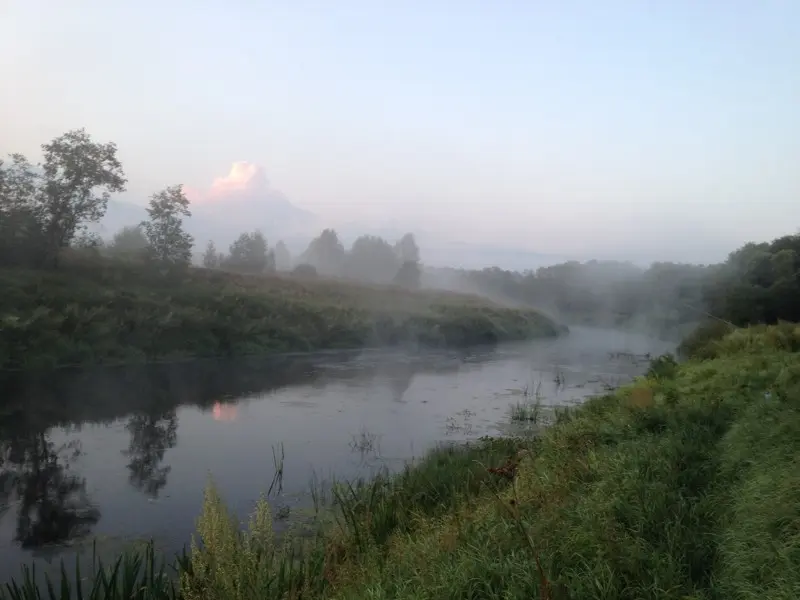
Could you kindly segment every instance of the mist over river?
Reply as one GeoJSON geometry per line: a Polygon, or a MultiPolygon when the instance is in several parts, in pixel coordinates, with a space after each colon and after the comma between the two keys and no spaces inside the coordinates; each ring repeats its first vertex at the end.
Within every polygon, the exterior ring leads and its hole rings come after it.
{"type": "Polygon", "coordinates": [[[409,354],[395,351],[343,352],[267,359],[207,360],[165,365],[70,370],[0,379],[0,583],[19,573],[20,565],[36,560],[42,569],[55,568],[62,557],[70,564],[76,551],[88,556],[96,539],[98,554],[111,556],[130,541],[154,538],[160,551],[177,552],[190,541],[208,478],[211,474],[229,506],[244,517],[249,513],[259,495],[269,489],[282,459],[283,477],[268,499],[280,519],[309,504],[310,483],[366,476],[381,468],[396,469],[441,442],[501,434],[510,430],[510,406],[536,390],[544,405],[571,404],[625,382],[646,369],[646,360],[635,360],[631,355],[657,355],[674,349],[672,344],[635,334],[576,327],[565,337],[489,348],[409,354]]]}

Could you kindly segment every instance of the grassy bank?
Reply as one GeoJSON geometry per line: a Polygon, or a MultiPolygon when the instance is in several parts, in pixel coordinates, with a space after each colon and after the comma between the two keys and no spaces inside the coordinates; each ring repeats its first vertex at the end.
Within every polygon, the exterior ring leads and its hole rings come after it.
{"type": "Polygon", "coordinates": [[[107,362],[130,362],[187,357],[234,356],[406,344],[433,346],[458,346],[557,335],[560,327],[536,311],[507,309],[471,296],[408,290],[284,276],[248,276],[198,269],[167,276],[144,266],[98,261],[70,264],[57,271],[0,270],[0,368],[23,368],[107,362]]]}
{"type": "Polygon", "coordinates": [[[800,325],[739,330],[716,342],[710,357],[679,364],[666,360],[656,361],[648,376],[609,395],[555,415],[555,424],[537,439],[486,440],[464,448],[443,448],[396,478],[382,478],[361,486],[339,488],[336,518],[316,537],[282,547],[271,542],[266,505],[257,510],[249,533],[241,533],[211,489],[198,528],[205,545],[191,551],[173,588],[154,581],[135,597],[244,598],[438,599],[442,598],[703,599],[787,599],[800,597],[800,356],[800,325]]]}

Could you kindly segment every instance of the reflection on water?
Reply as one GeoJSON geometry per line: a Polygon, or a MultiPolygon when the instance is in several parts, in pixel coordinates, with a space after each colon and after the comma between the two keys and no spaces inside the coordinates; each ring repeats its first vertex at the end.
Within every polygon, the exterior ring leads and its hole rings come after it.
{"type": "Polygon", "coordinates": [[[467,439],[504,430],[510,406],[526,390],[536,389],[547,403],[565,403],[597,393],[642,371],[643,365],[608,352],[660,353],[670,348],[645,338],[604,331],[580,330],[563,339],[458,352],[430,352],[414,355],[393,352],[333,353],[291,358],[193,362],[184,364],[63,371],[45,376],[7,376],[0,384],[0,583],[19,571],[19,565],[37,556],[46,562],[86,547],[80,540],[97,540],[99,553],[113,553],[132,539],[154,538],[161,549],[175,552],[189,541],[208,477],[212,475],[232,509],[244,515],[276,476],[275,448],[283,452],[280,492],[271,498],[276,514],[284,515],[307,502],[310,479],[363,476],[381,467],[395,468],[444,439],[467,439]]]}
{"type": "Polygon", "coordinates": [[[55,544],[86,536],[100,517],[100,513],[91,503],[86,492],[86,480],[69,471],[70,461],[77,458],[81,452],[80,443],[76,441],[56,446],[45,432],[20,432],[16,435],[8,430],[4,435],[0,457],[0,484],[0,517],[5,520],[12,511],[15,516],[15,531],[12,539],[25,549],[33,548],[46,544],[55,544]]]}
{"type": "Polygon", "coordinates": [[[175,446],[177,439],[177,416],[174,409],[159,414],[158,411],[136,413],[129,418],[126,428],[130,435],[129,448],[122,453],[128,458],[129,481],[134,488],[152,497],[157,497],[159,492],[166,484],[171,467],[162,463],[166,450],[175,446]]]}

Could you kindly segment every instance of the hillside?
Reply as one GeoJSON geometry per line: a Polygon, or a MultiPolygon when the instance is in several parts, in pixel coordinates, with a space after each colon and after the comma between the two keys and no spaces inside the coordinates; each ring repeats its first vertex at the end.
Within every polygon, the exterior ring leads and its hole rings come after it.
{"type": "Polygon", "coordinates": [[[165,276],[156,269],[97,259],[73,262],[56,271],[0,269],[0,368],[17,368],[138,361],[207,356],[234,356],[409,344],[428,346],[458,346],[557,335],[561,329],[552,321],[535,311],[503,308],[476,297],[455,293],[411,291],[391,286],[374,286],[314,278],[306,279],[279,275],[248,276],[195,268],[165,276]]]}

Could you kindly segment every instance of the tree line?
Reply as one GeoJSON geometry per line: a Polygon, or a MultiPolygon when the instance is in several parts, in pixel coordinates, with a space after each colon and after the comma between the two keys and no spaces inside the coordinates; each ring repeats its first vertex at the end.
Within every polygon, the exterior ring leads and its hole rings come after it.
{"type": "Polygon", "coordinates": [[[251,273],[291,270],[295,273],[308,276],[323,275],[329,277],[345,278],[374,283],[393,283],[409,287],[418,287],[420,283],[420,253],[413,234],[408,233],[393,245],[381,237],[366,235],[357,238],[351,248],[346,250],[334,229],[326,229],[310,242],[306,250],[297,257],[293,257],[284,243],[280,240],[273,249],[269,248],[262,232],[242,233],[231,245],[227,255],[217,250],[213,240],[208,243],[202,261],[204,267],[251,273]]]}
{"type": "MultiPolygon", "coordinates": [[[[645,316],[663,330],[677,329],[711,317],[737,325],[800,320],[800,235],[787,235],[768,243],[749,243],[731,253],[724,263],[715,265],[656,263],[644,270],[629,263],[607,261],[569,262],[522,272],[492,268],[480,270],[426,269],[427,283],[433,287],[448,287],[481,294],[500,300],[548,309],[563,320],[592,324],[621,325],[645,316]]],[[[12,154],[7,161],[0,161],[0,266],[54,267],[66,247],[103,247],[103,241],[88,232],[88,225],[103,218],[110,194],[124,191],[127,181],[114,143],[96,143],[82,128],[68,132],[42,145],[43,161],[35,166],[22,154],[12,154]]],[[[334,230],[326,229],[313,239],[303,253],[294,258],[282,241],[271,248],[259,230],[243,233],[230,245],[227,254],[218,251],[212,240],[206,247],[202,262],[205,267],[247,273],[266,273],[278,270],[416,287],[423,281],[419,249],[412,233],[407,234],[394,244],[376,236],[360,236],[347,251],[334,230]]],[[[183,219],[190,216],[189,203],[180,185],[172,185],[150,196],[147,221],[118,231],[103,251],[116,256],[137,256],[166,265],[190,265],[194,240],[183,228],[183,219]]]]}
{"type": "Polygon", "coordinates": [[[693,327],[709,320],[740,326],[755,324],[774,324],[780,321],[800,322],[800,234],[791,234],[763,243],[748,243],[731,253],[722,264],[705,265],[658,262],[644,268],[625,262],[607,261],[569,262],[522,272],[508,271],[496,267],[480,270],[439,269],[428,277],[433,281],[437,279],[456,281],[454,285],[504,301],[538,307],[567,322],[614,326],[629,324],[651,326],[656,331],[681,337],[693,327]]]}
{"type": "MultiPolygon", "coordinates": [[[[104,218],[111,193],[125,192],[127,180],[114,143],[95,142],[83,128],[65,133],[42,146],[43,162],[34,165],[23,154],[12,154],[7,161],[0,160],[0,266],[57,267],[66,248],[92,248],[114,258],[142,259],[173,267],[191,265],[194,238],[184,230],[183,219],[191,216],[188,200],[181,185],[168,186],[150,196],[147,221],[125,227],[116,233],[108,243],[89,231],[89,225],[104,218]]],[[[408,233],[394,245],[377,236],[361,236],[347,252],[333,229],[326,229],[310,243],[308,249],[295,260],[282,240],[271,248],[261,231],[243,232],[230,246],[226,255],[210,240],[201,259],[204,267],[244,273],[265,273],[293,270],[299,274],[349,278],[376,283],[392,283],[418,288],[421,274],[419,250],[413,235],[408,233]]]]}

